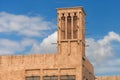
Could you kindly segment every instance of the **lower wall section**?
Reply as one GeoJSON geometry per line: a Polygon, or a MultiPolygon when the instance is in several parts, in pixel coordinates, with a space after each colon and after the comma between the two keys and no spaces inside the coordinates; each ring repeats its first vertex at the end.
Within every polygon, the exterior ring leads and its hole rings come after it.
{"type": "Polygon", "coordinates": [[[36,77],[38,77],[39,75],[40,79],[41,80],[52,80],[52,78],[55,78],[55,80],[63,80],[60,78],[73,78],[73,80],[76,80],[76,69],[74,68],[56,68],[52,69],[29,69],[25,70],[25,74],[26,80],[28,80],[30,77],[30,79],[36,77]]]}
{"type": "Polygon", "coordinates": [[[74,68],[54,68],[52,69],[29,69],[25,70],[25,75],[28,76],[41,76],[39,75],[43,76],[47,76],[60,75],[76,75],[76,69],[74,68]]]}
{"type": "Polygon", "coordinates": [[[24,80],[25,77],[24,72],[26,71],[22,70],[14,70],[10,71],[8,70],[4,70],[6,71],[1,71],[0,74],[0,80],[24,80]]]}
{"type": "Polygon", "coordinates": [[[120,76],[99,76],[95,78],[97,79],[95,80],[120,80],[120,76]]]}
{"type": "MultiPolygon", "coordinates": [[[[73,75],[65,75],[61,76],[60,77],[58,76],[43,76],[43,78],[41,79],[46,80],[76,80],[76,77],[73,75]]],[[[40,76],[29,76],[31,77],[26,77],[25,80],[41,80],[40,76]]]]}
{"type": "Polygon", "coordinates": [[[21,70],[8,70],[0,71],[0,80],[70,80],[68,79],[73,80],[80,80],[78,79],[77,79],[76,75],[77,71],[76,73],[76,68],[55,68],[49,69],[50,68],[46,69],[27,69],[23,70],[25,69],[21,70]]]}

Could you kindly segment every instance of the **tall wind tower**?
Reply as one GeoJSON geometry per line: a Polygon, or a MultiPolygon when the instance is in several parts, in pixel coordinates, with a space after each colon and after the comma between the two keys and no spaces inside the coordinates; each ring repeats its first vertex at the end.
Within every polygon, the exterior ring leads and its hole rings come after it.
{"type": "Polygon", "coordinates": [[[85,34],[84,25],[85,19],[84,21],[85,13],[82,7],[74,7],[70,8],[61,8],[57,9],[58,19],[58,52],[60,53],[66,49],[67,48],[67,53],[64,53],[68,55],[74,54],[76,53],[72,53],[71,50],[73,49],[72,46],[76,44],[76,49],[78,50],[78,54],[82,56],[83,58],[85,55],[85,34]],[[63,48],[65,44],[69,47],[64,48],[63,48]]]}
{"type": "MultiPolygon", "coordinates": [[[[84,28],[85,24],[85,14],[86,16],[85,12],[82,7],[72,7],[70,8],[59,8],[57,9],[58,21],[58,53],[62,55],[61,57],[65,57],[64,56],[68,59],[67,60],[63,58],[64,59],[64,63],[74,64],[79,67],[80,70],[79,75],[79,79],[76,79],[77,80],[94,80],[94,73],[92,65],[87,59],[85,55],[85,26],[84,28]]],[[[77,78],[77,74],[76,77],[77,78]]]]}

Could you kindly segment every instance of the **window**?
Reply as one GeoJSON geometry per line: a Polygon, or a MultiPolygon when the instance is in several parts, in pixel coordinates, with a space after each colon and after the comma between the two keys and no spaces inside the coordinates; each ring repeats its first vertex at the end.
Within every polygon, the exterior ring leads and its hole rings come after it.
{"type": "Polygon", "coordinates": [[[70,13],[68,17],[67,15],[67,39],[71,39],[71,18],[70,13]]]}
{"type": "Polygon", "coordinates": [[[77,21],[77,17],[78,16],[74,15],[73,20],[73,38],[76,39],[77,39],[78,34],[78,30],[77,21]]]}
{"type": "Polygon", "coordinates": [[[40,80],[40,76],[29,76],[25,78],[27,79],[25,80],[40,80]]]}
{"type": "Polygon", "coordinates": [[[44,80],[58,80],[58,76],[44,76],[44,80]]]}
{"type": "Polygon", "coordinates": [[[60,79],[61,80],[75,80],[75,76],[73,75],[63,75],[65,76],[61,76],[60,79]]]}
{"type": "Polygon", "coordinates": [[[64,14],[62,14],[61,21],[61,39],[65,39],[65,18],[64,14]]]}

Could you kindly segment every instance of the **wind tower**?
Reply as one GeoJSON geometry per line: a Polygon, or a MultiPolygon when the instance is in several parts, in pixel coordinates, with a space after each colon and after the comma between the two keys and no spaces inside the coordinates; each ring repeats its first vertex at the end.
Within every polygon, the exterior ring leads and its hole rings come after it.
{"type": "Polygon", "coordinates": [[[82,7],[72,7],[70,8],[59,8],[57,9],[58,23],[58,54],[61,55],[62,58],[60,59],[64,60],[63,64],[68,66],[67,67],[71,66],[75,67],[76,71],[76,80],[94,80],[94,73],[92,64],[89,62],[85,55],[85,14],[86,16],[85,12],[82,7]]]}
{"type": "Polygon", "coordinates": [[[61,53],[66,49],[64,48],[63,50],[62,45],[66,44],[67,46],[68,44],[67,50],[68,52],[64,54],[71,55],[72,53],[71,54],[72,45],[74,45],[76,44],[77,45],[76,49],[80,51],[78,51],[79,53],[77,54],[84,56],[85,56],[85,30],[84,25],[85,19],[84,21],[85,13],[82,7],[73,7],[71,8],[61,8],[57,9],[58,19],[58,52],[61,53]]]}

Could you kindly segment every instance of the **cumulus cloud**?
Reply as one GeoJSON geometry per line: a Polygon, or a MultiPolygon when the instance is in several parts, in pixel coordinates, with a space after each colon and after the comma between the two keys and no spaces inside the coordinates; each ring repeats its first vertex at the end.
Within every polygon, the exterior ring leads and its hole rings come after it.
{"type": "Polygon", "coordinates": [[[18,34],[16,35],[21,35],[29,37],[36,37],[40,36],[39,37],[46,34],[43,32],[46,30],[50,30],[56,27],[55,26],[53,23],[52,23],[48,21],[45,21],[43,17],[37,16],[31,17],[23,15],[17,15],[4,12],[0,12],[0,32],[3,33],[12,33],[14,32],[18,34]]]}
{"type": "Polygon", "coordinates": [[[119,65],[120,59],[118,59],[116,55],[117,53],[115,52],[116,48],[120,48],[118,47],[113,47],[115,44],[112,42],[116,42],[120,43],[120,35],[114,32],[109,32],[108,35],[104,36],[104,38],[102,39],[96,40],[92,38],[85,39],[87,40],[87,44],[91,45],[87,48],[86,49],[87,56],[91,61],[94,65],[96,74],[105,74],[105,73],[107,74],[111,72],[112,73],[118,73],[118,72],[120,73],[119,69],[120,71],[120,69],[119,65]]]}
{"type": "Polygon", "coordinates": [[[27,50],[27,51],[26,50],[28,47],[33,47],[33,45],[38,44],[36,40],[33,39],[29,39],[27,38],[20,41],[10,40],[10,39],[0,39],[0,55],[11,55],[12,54],[13,55],[14,54],[15,55],[15,54],[25,54],[25,53],[29,53],[30,52],[30,50],[27,50]],[[26,51],[26,52],[25,51],[26,51]]]}
{"type": "Polygon", "coordinates": [[[15,51],[18,51],[22,49],[22,48],[18,42],[9,40],[7,39],[0,39],[0,54],[4,54],[5,55],[10,54],[14,54],[15,51]]]}
{"type": "Polygon", "coordinates": [[[41,43],[37,40],[35,39],[29,38],[25,38],[20,41],[18,41],[7,39],[0,39],[0,43],[1,41],[0,46],[0,55],[7,55],[14,54],[14,55],[18,53],[19,54],[30,54],[39,53],[37,54],[44,53],[56,53],[57,51],[57,44],[53,44],[56,43],[57,43],[57,32],[54,32],[54,33],[44,39],[43,40],[41,43]],[[28,47],[29,47],[31,48],[27,50],[28,47]]]}
{"type": "Polygon", "coordinates": [[[33,49],[36,45],[40,47],[40,44],[39,40],[41,40],[41,37],[44,37],[51,33],[48,31],[54,30],[56,28],[54,24],[49,21],[46,21],[43,17],[39,16],[31,16],[21,15],[17,15],[9,13],[4,12],[0,12],[0,40],[1,44],[0,42],[0,55],[15,54],[20,54],[32,52],[34,53],[35,52],[41,53],[37,51],[38,50],[34,51],[33,50],[33,49]],[[14,34],[16,36],[18,36],[16,38],[12,39],[11,40],[11,36],[14,34]],[[21,38],[19,39],[15,39],[18,37],[21,38]],[[5,34],[5,38],[4,36],[5,34]]]}
{"type": "Polygon", "coordinates": [[[120,35],[114,32],[109,32],[108,35],[104,36],[104,38],[99,40],[94,40],[93,38],[89,38],[85,40],[88,42],[86,43],[90,45],[87,49],[86,47],[86,51],[87,55],[91,60],[99,62],[102,61],[108,57],[113,57],[115,53],[114,52],[114,47],[111,46],[115,44],[112,44],[113,40],[114,41],[120,42],[120,35]]]}
{"type": "Polygon", "coordinates": [[[57,43],[56,45],[57,41],[57,32],[54,32],[54,33],[50,35],[42,41],[39,45],[35,44],[32,48],[31,53],[40,53],[38,52],[45,53],[53,53],[57,52],[57,43]],[[54,45],[54,43],[55,43],[55,44],[54,45]]]}
{"type": "Polygon", "coordinates": [[[111,59],[112,58],[108,58],[105,60],[103,60],[103,63],[99,63],[99,65],[94,65],[95,73],[97,75],[119,75],[120,73],[120,59],[119,58],[115,58],[111,59]]]}

